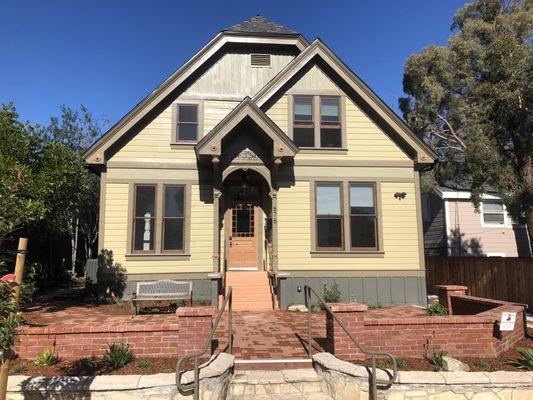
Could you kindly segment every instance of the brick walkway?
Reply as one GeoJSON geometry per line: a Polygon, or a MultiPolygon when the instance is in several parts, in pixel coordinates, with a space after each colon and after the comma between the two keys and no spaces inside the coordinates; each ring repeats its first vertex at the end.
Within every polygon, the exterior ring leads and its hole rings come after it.
{"type": "MultiPolygon", "coordinates": [[[[266,359],[273,359],[306,358],[307,328],[307,314],[303,313],[284,311],[267,311],[261,312],[253,311],[235,311],[233,317],[234,345],[234,354],[237,359],[249,360],[266,359]]],[[[326,338],[325,315],[321,313],[312,314],[313,328],[312,334],[313,338],[312,344],[315,352],[325,351],[326,338]]],[[[216,336],[219,341],[218,348],[224,348],[227,342],[227,317],[219,325],[216,336]]]]}

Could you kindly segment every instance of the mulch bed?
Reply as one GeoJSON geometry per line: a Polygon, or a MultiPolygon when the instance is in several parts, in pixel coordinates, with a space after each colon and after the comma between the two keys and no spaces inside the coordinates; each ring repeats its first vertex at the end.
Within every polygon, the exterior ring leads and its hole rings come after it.
{"type": "MultiPolygon", "coordinates": [[[[515,349],[520,347],[527,348],[533,348],[533,328],[528,328],[528,336],[517,343],[515,347],[501,354],[496,358],[489,358],[455,357],[457,359],[465,363],[469,366],[471,371],[482,372],[488,372],[501,370],[504,371],[525,371],[509,363],[509,360],[516,359],[518,355],[515,349]]],[[[405,364],[397,369],[401,371],[435,371],[435,366],[428,358],[407,358],[401,359],[405,364]]],[[[371,367],[371,360],[358,360],[352,363],[371,367]]],[[[378,367],[390,368],[390,366],[385,364],[386,358],[378,360],[378,367]],[[381,365],[379,361],[382,361],[381,365]]]]}

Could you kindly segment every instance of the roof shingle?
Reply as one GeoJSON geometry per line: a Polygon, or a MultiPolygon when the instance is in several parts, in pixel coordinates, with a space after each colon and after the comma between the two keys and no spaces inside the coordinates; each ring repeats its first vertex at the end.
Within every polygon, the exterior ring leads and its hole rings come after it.
{"type": "Polygon", "coordinates": [[[298,32],[294,31],[279,24],[269,20],[263,16],[257,15],[245,21],[235,25],[223,30],[223,32],[231,32],[248,33],[265,34],[288,35],[298,35],[298,32]]]}

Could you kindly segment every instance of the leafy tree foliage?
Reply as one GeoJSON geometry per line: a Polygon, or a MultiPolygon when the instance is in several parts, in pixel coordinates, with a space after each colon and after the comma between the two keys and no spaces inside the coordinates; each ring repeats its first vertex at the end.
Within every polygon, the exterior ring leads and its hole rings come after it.
{"type": "Polygon", "coordinates": [[[408,95],[400,100],[400,107],[408,124],[437,151],[441,162],[426,181],[432,184],[451,179],[471,182],[472,200],[477,209],[487,187],[492,186],[504,194],[504,201],[515,219],[527,216],[530,242],[533,237],[533,136],[532,132],[533,70],[532,36],[533,32],[533,0],[476,0],[457,11],[451,26],[452,33],[447,46],[428,46],[419,53],[412,55],[406,63],[403,81],[404,92],[408,95]]]}

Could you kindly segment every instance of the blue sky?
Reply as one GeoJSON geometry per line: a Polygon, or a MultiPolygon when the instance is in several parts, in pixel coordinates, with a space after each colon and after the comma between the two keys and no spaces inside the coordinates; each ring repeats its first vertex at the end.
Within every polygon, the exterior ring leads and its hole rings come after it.
{"type": "Polygon", "coordinates": [[[113,124],[171,74],[222,29],[259,14],[301,33],[309,40],[319,37],[365,81],[387,103],[397,111],[398,98],[402,96],[403,66],[409,55],[430,44],[445,44],[450,34],[449,28],[454,12],[464,4],[464,0],[317,1],[313,0],[299,1],[244,1],[222,0],[218,1],[124,0],[91,1],[71,0],[0,0],[0,103],[13,101],[23,120],[47,124],[51,115],[57,115],[61,103],[75,108],[84,103],[98,118],[108,118],[113,124]]]}

